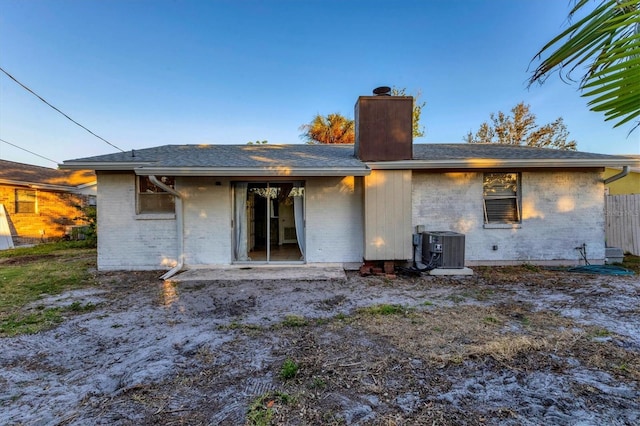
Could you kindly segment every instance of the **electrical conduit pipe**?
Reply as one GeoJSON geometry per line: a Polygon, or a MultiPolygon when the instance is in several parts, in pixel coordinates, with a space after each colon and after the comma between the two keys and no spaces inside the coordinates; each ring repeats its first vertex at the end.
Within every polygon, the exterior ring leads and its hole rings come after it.
{"type": "Polygon", "coordinates": [[[179,252],[178,262],[174,267],[160,277],[160,279],[166,280],[180,271],[184,265],[184,220],[182,196],[179,192],[158,180],[155,175],[149,175],[149,179],[154,185],[175,196],[176,212],[177,237],[178,243],[178,254],[179,252]]]}

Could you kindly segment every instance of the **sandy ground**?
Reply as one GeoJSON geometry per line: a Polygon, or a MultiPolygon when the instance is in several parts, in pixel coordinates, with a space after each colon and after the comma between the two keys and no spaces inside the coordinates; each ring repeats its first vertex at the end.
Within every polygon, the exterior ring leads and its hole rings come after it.
{"type": "Polygon", "coordinates": [[[428,277],[361,277],[355,274],[319,281],[271,280],[166,283],[158,280],[158,272],[101,274],[99,287],[71,292],[39,302],[43,306],[66,305],[76,301],[98,305],[92,312],[70,316],[58,327],[42,333],[0,339],[0,424],[21,425],[243,424],[268,419],[275,424],[457,424],[534,425],[542,424],[621,425],[640,424],[640,284],[638,278],[494,268],[481,270],[469,278],[428,277]],[[360,309],[381,304],[402,305],[401,313],[379,315],[360,309]],[[293,378],[282,378],[282,365],[289,358],[300,368],[293,378]]]}

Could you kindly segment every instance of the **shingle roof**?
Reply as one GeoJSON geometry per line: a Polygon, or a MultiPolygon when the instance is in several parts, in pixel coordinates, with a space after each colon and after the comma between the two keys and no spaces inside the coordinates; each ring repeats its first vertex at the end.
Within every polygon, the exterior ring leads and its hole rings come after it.
{"type": "Polygon", "coordinates": [[[61,170],[38,166],[3,160],[0,160],[0,180],[5,181],[20,182],[34,184],[41,184],[73,187],[95,181],[96,177],[94,172],[90,170],[61,170]]]}
{"type": "Polygon", "coordinates": [[[66,161],[63,163],[76,162],[96,163],[109,162],[128,164],[147,163],[167,167],[237,167],[248,168],[278,165],[288,167],[359,167],[363,164],[353,155],[353,145],[277,145],[169,145],[66,161]]]}
{"type": "Polygon", "coordinates": [[[559,160],[586,159],[601,160],[620,158],[616,156],[576,151],[532,147],[516,145],[492,144],[477,144],[462,143],[458,144],[414,144],[413,149],[413,154],[414,160],[460,160],[476,158],[477,159],[500,159],[504,160],[515,159],[521,160],[525,159],[536,160],[559,160]]]}
{"type": "Polygon", "coordinates": [[[184,174],[195,174],[206,171],[220,175],[227,170],[234,170],[239,173],[244,170],[276,174],[276,170],[285,169],[297,172],[308,170],[360,171],[378,168],[441,168],[445,167],[476,168],[481,164],[505,167],[512,165],[523,167],[527,164],[543,167],[547,162],[550,167],[586,166],[590,167],[638,162],[627,157],[581,152],[507,145],[462,143],[458,144],[413,144],[413,159],[399,162],[375,162],[364,163],[354,156],[354,145],[169,145],[65,161],[62,167],[71,168],[92,168],[96,170],[136,170],[141,174],[150,174],[159,171],[182,170],[184,174]]]}

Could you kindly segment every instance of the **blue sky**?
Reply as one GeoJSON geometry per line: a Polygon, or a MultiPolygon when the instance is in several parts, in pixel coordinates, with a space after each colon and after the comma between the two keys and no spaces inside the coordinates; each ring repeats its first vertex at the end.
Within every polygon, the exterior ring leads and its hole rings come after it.
{"type": "MultiPolygon", "coordinates": [[[[568,0],[504,0],[394,1],[354,0],[192,1],[0,0],[0,66],[70,117],[125,151],[167,144],[243,144],[249,141],[267,140],[271,143],[302,143],[299,127],[317,115],[338,112],[352,118],[357,96],[370,95],[373,88],[383,85],[405,88],[426,102],[421,121],[427,133],[415,143],[455,143],[489,119],[490,112],[508,111],[520,101],[527,103],[542,125],[562,116],[580,151],[614,154],[640,154],[640,130],[627,136],[631,126],[614,129],[601,114],[590,112],[576,85],[565,84],[556,75],[541,86],[526,87],[534,54],[548,41],[567,26],[568,0]]],[[[58,114],[4,75],[0,73],[0,138],[58,162],[117,151],[58,114]]],[[[51,167],[55,164],[0,141],[0,159],[51,167]]]]}

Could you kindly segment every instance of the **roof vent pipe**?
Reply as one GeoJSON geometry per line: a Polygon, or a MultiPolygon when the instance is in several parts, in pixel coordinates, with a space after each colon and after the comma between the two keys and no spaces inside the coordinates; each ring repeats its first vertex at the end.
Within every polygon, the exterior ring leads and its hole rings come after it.
{"type": "Polygon", "coordinates": [[[373,92],[376,96],[391,96],[391,88],[387,86],[382,86],[374,89],[373,92]]]}
{"type": "Polygon", "coordinates": [[[604,184],[609,184],[624,177],[628,175],[630,168],[629,166],[623,166],[623,168],[621,172],[608,178],[604,180],[604,184]]]}

